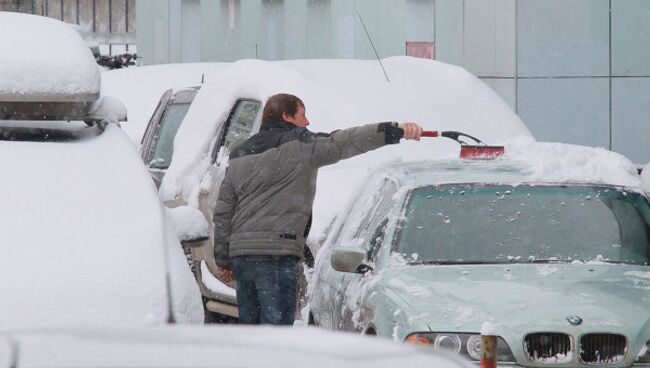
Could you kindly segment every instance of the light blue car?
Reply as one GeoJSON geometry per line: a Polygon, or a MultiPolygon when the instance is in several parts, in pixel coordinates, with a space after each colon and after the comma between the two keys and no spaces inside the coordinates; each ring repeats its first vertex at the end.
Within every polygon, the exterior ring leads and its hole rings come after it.
{"type": "Polygon", "coordinates": [[[368,178],[359,194],[332,226],[317,258],[316,268],[310,287],[310,322],[329,329],[356,331],[453,351],[476,362],[481,353],[480,329],[483,322],[492,322],[497,328],[499,365],[539,366],[554,365],[565,367],[650,365],[650,207],[647,194],[634,186],[584,182],[530,180],[531,176],[524,166],[501,161],[473,162],[459,160],[454,162],[409,163],[383,167],[368,178]]]}

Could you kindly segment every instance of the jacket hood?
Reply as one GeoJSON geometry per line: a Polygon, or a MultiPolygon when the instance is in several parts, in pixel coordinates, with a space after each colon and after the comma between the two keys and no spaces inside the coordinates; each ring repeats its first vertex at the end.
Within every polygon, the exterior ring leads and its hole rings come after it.
{"type": "Polygon", "coordinates": [[[263,121],[260,127],[260,131],[278,131],[276,130],[286,131],[297,128],[297,126],[291,123],[284,120],[277,120],[275,121],[263,121]]]}

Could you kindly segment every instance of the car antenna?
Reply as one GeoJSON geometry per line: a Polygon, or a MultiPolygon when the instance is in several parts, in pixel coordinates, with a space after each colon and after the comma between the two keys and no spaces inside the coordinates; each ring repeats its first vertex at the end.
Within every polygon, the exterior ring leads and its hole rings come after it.
{"type": "Polygon", "coordinates": [[[201,84],[204,84],[204,73],[202,73],[201,82],[201,84]]]}
{"type": "Polygon", "coordinates": [[[382,62],[376,50],[368,30],[362,17],[358,10],[356,11],[358,16],[360,20],[364,30],[369,40],[374,53],[382,69],[384,74],[387,81],[387,82],[391,82],[390,81],[387,74],[382,62]]]}

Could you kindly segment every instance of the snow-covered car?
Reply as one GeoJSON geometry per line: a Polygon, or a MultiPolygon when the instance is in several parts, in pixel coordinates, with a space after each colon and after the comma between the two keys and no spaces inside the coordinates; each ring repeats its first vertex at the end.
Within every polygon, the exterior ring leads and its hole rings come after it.
{"type": "Polygon", "coordinates": [[[126,109],[118,99],[100,95],[100,72],[90,52],[77,33],[64,23],[48,18],[15,13],[0,12],[0,33],[14,35],[0,39],[0,48],[13,51],[0,55],[0,165],[2,172],[0,220],[3,245],[0,249],[0,329],[63,326],[129,326],[162,323],[174,320],[180,322],[203,322],[200,296],[178,238],[179,233],[187,240],[200,237],[203,218],[199,215],[198,222],[174,224],[172,217],[199,211],[185,208],[170,211],[163,206],[134,146],[117,124],[126,119],[126,109]],[[38,58],[45,52],[52,58],[45,63],[38,58]]]}
{"type": "MultiPolygon", "coordinates": [[[[169,207],[186,204],[199,208],[212,228],[212,212],[227,163],[228,153],[233,147],[260,130],[262,104],[271,95],[283,92],[296,94],[304,101],[313,131],[329,131],[366,123],[386,121],[420,121],[436,128],[449,127],[480,135],[488,141],[499,136],[490,129],[496,124],[514,135],[530,136],[529,131],[507,105],[488,87],[463,69],[438,62],[397,56],[383,61],[391,79],[388,83],[376,61],[350,60],[300,60],[277,62],[244,60],[232,63],[208,77],[194,98],[180,127],[166,130],[176,133],[173,143],[173,155],[167,169],[149,168],[165,172],[160,187],[160,195],[169,207]],[[473,123],[480,120],[484,125],[473,123]]],[[[222,315],[237,317],[235,289],[216,278],[212,239],[191,248],[195,273],[206,302],[206,313],[218,319],[222,315]]],[[[336,210],[329,197],[348,198],[349,190],[360,176],[354,174],[341,176],[338,170],[328,176],[328,169],[321,169],[306,257],[316,252],[319,243],[336,210]]],[[[143,141],[143,156],[152,150],[147,137],[154,137],[171,149],[165,129],[164,113],[170,106],[163,96],[143,141]]],[[[428,155],[435,155],[442,152],[431,146],[428,155]]],[[[452,143],[441,142],[440,146],[458,148],[452,143]]],[[[144,161],[151,164],[152,157],[147,156],[144,161]]],[[[389,152],[383,159],[392,159],[389,152]]],[[[338,163],[331,168],[341,168],[338,163]]]]}
{"type": "Polygon", "coordinates": [[[607,150],[551,143],[518,140],[506,146],[504,157],[490,162],[454,159],[404,162],[381,167],[369,177],[333,225],[318,256],[310,288],[310,320],[317,325],[333,330],[351,330],[448,350],[477,361],[481,354],[480,328],[485,321],[495,324],[498,335],[498,364],[524,366],[557,365],[574,367],[647,365],[650,361],[650,219],[650,204],[634,165],[622,156],[607,150]]]}
{"type": "Polygon", "coordinates": [[[89,368],[100,367],[154,367],[158,368],[169,367],[271,367],[284,368],[325,367],[358,368],[362,367],[391,368],[401,363],[412,367],[465,368],[473,367],[470,363],[455,356],[350,334],[335,333],[313,328],[246,327],[238,326],[176,326],[171,327],[91,329],[33,330],[0,334],[0,368],[25,367],[46,368],[51,367],[89,368]]]}

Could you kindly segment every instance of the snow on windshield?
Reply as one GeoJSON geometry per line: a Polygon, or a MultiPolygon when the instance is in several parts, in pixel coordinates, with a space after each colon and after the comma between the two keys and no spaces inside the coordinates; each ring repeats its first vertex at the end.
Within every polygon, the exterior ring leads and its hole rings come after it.
{"type": "Polygon", "coordinates": [[[0,12],[0,49],[3,50],[0,60],[0,95],[61,95],[98,94],[100,87],[100,74],[99,69],[88,47],[74,28],[62,22],[50,18],[11,12],[0,12]]]}

